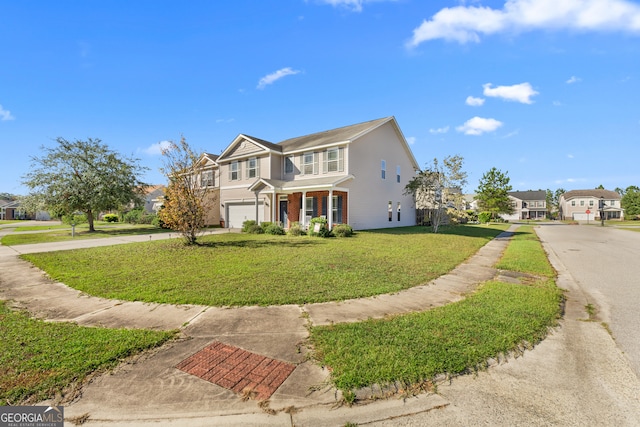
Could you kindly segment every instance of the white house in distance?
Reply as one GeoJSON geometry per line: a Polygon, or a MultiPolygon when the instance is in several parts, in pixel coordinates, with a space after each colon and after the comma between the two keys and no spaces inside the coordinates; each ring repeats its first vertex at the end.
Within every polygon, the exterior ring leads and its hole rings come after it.
{"type": "Polygon", "coordinates": [[[617,192],[603,189],[594,189],[590,190],[572,190],[561,195],[559,202],[559,209],[560,219],[585,220],[601,220],[599,208],[599,203],[602,199],[604,203],[604,219],[609,220],[613,219],[620,220],[624,218],[623,210],[621,207],[621,196],[617,192]]]}
{"type": "Polygon", "coordinates": [[[403,194],[405,186],[420,168],[394,117],[379,119],[289,139],[276,143],[243,134],[238,135],[215,160],[218,170],[220,222],[226,227],[239,228],[245,220],[277,222],[287,229],[296,221],[304,228],[312,217],[326,216],[330,228],[336,224],[346,223],[357,229],[371,229],[415,225],[415,206],[411,196],[403,194]]]}

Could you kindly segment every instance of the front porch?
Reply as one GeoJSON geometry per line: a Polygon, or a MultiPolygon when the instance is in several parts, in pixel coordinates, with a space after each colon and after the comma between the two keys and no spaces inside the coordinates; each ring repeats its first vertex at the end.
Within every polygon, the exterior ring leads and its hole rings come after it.
{"type": "MultiPolygon", "coordinates": [[[[348,224],[349,212],[348,206],[349,200],[348,189],[336,186],[351,177],[335,177],[330,180],[322,179],[308,180],[304,182],[286,182],[261,179],[249,188],[255,195],[256,205],[264,199],[263,206],[267,206],[269,211],[265,211],[264,219],[269,218],[273,222],[278,222],[286,229],[290,228],[294,223],[298,223],[302,228],[307,228],[312,218],[317,217],[323,217],[327,219],[329,230],[336,224],[348,224]]],[[[255,221],[260,222],[259,216],[255,221]]]]}

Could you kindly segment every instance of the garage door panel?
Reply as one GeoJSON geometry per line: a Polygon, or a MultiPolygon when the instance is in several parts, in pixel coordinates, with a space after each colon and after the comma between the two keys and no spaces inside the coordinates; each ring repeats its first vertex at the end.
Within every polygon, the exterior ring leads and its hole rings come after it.
{"type": "MultiPolygon", "coordinates": [[[[255,220],[256,216],[256,208],[255,203],[227,203],[227,227],[232,228],[241,228],[244,221],[249,220],[255,220]]],[[[258,218],[259,222],[264,222],[264,208],[263,203],[258,203],[258,218]]]]}

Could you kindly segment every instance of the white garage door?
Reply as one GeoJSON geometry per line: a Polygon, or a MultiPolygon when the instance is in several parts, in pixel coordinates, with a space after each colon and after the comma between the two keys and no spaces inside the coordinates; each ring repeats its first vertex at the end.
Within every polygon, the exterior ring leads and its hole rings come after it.
{"type": "MultiPolygon", "coordinates": [[[[230,228],[241,228],[244,221],[249,220],[256,220],[256,211],[255,202],[253,203],[227,203],[227,222],[226,226],[230,228]]],[[[262,201],[258,205],[258,216],[259,222],[264,222],[264,209],[262,201]]]]}
{"type": "Polygon", "coordinates": [[[594,215],[596,214],[592,213],[588,214],[584,213],[573,213],[573,220],[580,221],[594,220],[595,219],[594,215]]]}

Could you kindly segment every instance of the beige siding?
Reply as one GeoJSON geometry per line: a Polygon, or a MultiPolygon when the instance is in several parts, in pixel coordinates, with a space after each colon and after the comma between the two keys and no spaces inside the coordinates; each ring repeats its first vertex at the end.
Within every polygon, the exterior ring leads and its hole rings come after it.
{"type": "Polygon", "coordinates": [[[349,146],[348,155],[348,173],[355,176],[355,180],[349,181],[346,185],[349,189],[349,223],[355,229],[369,229],[415,225],[415,207],[411,197],[403,195],[404,188],[408,182],[415,174],[414,166],[392,124],[387,123],[354,142],[349,146]],[[381,160],[386,161],[386,179],[381,178],[381,160]],[[390,201],[392,205],[392,221],[388,221],[388,205],[390,201]],[[400,166],[401,182],[397,183],[396,172],[396,166],[400,166]],[[401,206],[401,220],[397,221],[397,207],[399,201],[401,206]]]}
{"type": "Polygon", "coordinates": [[[252,154],[256,155],[264,151],[264,149],[258,146],[247,140],[242,140],[244,141],[237,143],[230,152],[225,155],[226,158],[230,158],[250,156],[252,154]]]}

